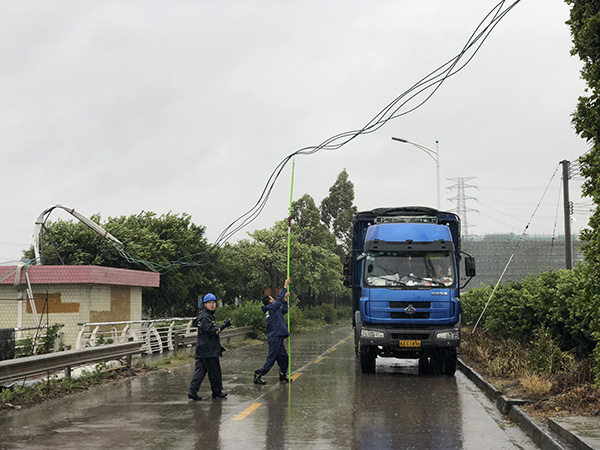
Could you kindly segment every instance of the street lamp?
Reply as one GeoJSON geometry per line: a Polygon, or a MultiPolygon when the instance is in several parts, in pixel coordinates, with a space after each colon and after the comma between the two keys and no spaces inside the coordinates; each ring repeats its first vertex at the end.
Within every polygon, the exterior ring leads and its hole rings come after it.
{"type": "Polygon", "coordinates": [[[437,174],[437,209],[440,210],[440,173],[439,150],[439,141],[436,141],[436,150],[434,150],[422,145],[405,139],[396,137],[392,137],[392,140],[398,141],[404,143],[410,144],[416,147],[424,152],[434,160],[436,164],[437,174]]]}

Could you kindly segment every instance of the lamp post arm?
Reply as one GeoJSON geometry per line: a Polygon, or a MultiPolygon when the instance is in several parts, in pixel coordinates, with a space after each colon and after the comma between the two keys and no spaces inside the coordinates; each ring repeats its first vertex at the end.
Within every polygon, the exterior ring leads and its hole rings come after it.
{"type": "Polygon", "coordinates": [[[421,150],[434,160],[436,164],[437,186],[437,207],[440,211],[441,204],[440,199],[441,199],[440,188],[440,169],[439,152],[438,141],[436,141],[436,151],[423,145],[401,138],[396,137],[392,137],[392,140],[398,141],[404,143],[410,144],[421,150]]]}
{"type": "Polygon", "coordinates": [[[437,153],[436,151],[432,149],[417,143],[412,142],[405,139],[394,137],[392,137],[392,140],[398,141],[404,143],[410,144],[416,147],[421,150],[429,156],[437,163],[438,161],[437,157],[437,153]]]}

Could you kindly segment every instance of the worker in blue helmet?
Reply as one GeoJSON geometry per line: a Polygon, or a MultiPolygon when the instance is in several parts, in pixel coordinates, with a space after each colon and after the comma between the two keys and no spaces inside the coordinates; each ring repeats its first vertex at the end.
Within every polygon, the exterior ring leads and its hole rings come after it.
{"type": "Polygon", "coordinates": [[[198,394],[203,378],[208,374],[212,392],[212,399],[227,397],[227,392],[223,392],[221,367],[219,359],[225,349],[221,346],[219,333],[231,325],[231,320],[227,319],[220,325],[216,324],[214,313],[217,305],[217,300],[214,294],[210,293],[205,295],[202,301],[204,308],[195,320],[193,324],[198,329],[195,359],[195,368],[188,395],[189,398],[195,401],[202,400],[198,394]]]}

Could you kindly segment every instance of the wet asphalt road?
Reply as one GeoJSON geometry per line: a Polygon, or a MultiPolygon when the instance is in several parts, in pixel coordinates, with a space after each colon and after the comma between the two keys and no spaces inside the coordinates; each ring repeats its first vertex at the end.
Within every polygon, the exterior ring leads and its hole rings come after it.
{"type": "Polygon", "coordinates": [[[192,365],[118,382],[37,406],[0,415],[0,448],[13,449],[249,449],[498,449],[537,449],[519,429],[505,422],[481,392],[459,371],[455,377],[420,377],[415,361],[378,359],[376,375],[362,375],[355,361],[350,326],[332,326],[324,329],[296,334],[291,339],[292,365],[295,380],[291,385],[279,384],[275,367],[265,378],[267,386],[255,386],[252,382],[252,371],[261,366],[266,356],[266,345],[245,347],[225,353],[222,362],[224,387],[230,393],[226,400],[211,400],[208,379],[204,381],[200,393],[202,402],[191,402],[186,396],[193,369],[192,365]]]}

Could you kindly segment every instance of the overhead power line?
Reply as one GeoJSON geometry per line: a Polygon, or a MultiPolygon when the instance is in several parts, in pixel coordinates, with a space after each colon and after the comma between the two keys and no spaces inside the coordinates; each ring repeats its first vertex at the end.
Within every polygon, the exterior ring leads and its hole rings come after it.
{"type": "Polygon", "coordinates": [[[176,261],[171,261],[169,267],[155,265],[147,261],[139,261],[131,257],[121,246],[116,245],[119,253],[129,261],[143,263],[153,270],[164,273],[179,266],[190,265],[200,265],[208,263],[208,256],[215,248],[219,247],[229,240],[233,235],[250,224],[258,217],[265,207],[277,180],[288,163],[295,155],[312,155],[322,150],[333,151],[338,150],[359,136],[376,132],[389,121],[406,115],[419,108],[429,100],[447,79],[455,75],[467,66],[478,52],[491,33],[500,22],[521,0],[516,0],[506,6],[506,0],[502,0],[496,4],[480,22],[472,33],[463,47],[458,54],[422,78],[394,99],[361,128],[337,134],[314,146],[310,146],[299,149],[283,158],[275,167],[268,178],[256,203],[247,211],[224,228],[208,251],[188,255],[176,261]],[[204,256],[200,261],[195,261],[199,256],[204,256]]]}
{"type": "Polygon", "coordinates": [[[388,121],[405,115],[417,109],[427,102],[446,80],[462,70],[473,58],[478,52],[493,30],[512,8],[521,1],[517,0],[505,7],[506,0],[496,4],[475,29],[459,53],[454,57],[421,79],[393,100],[365,125],[360,129],[349,131],[335,135],[315,146],[304,147],[285,157],[275,168],[269,177],[258,200],[253,207],[236,219],[225,228],[217,238],[214,245],[218,246],[225,242],[232,236],[255,220],[265,207],[275,183],[286,165],[295,155],[310,155],[322,150],[337,150],[361,135],[373,133],[385,125],[388,121]],[[416,105],[408,106],[409,102],[415,100],[422,93],[425,97],[417,101],[416,105]]]}

